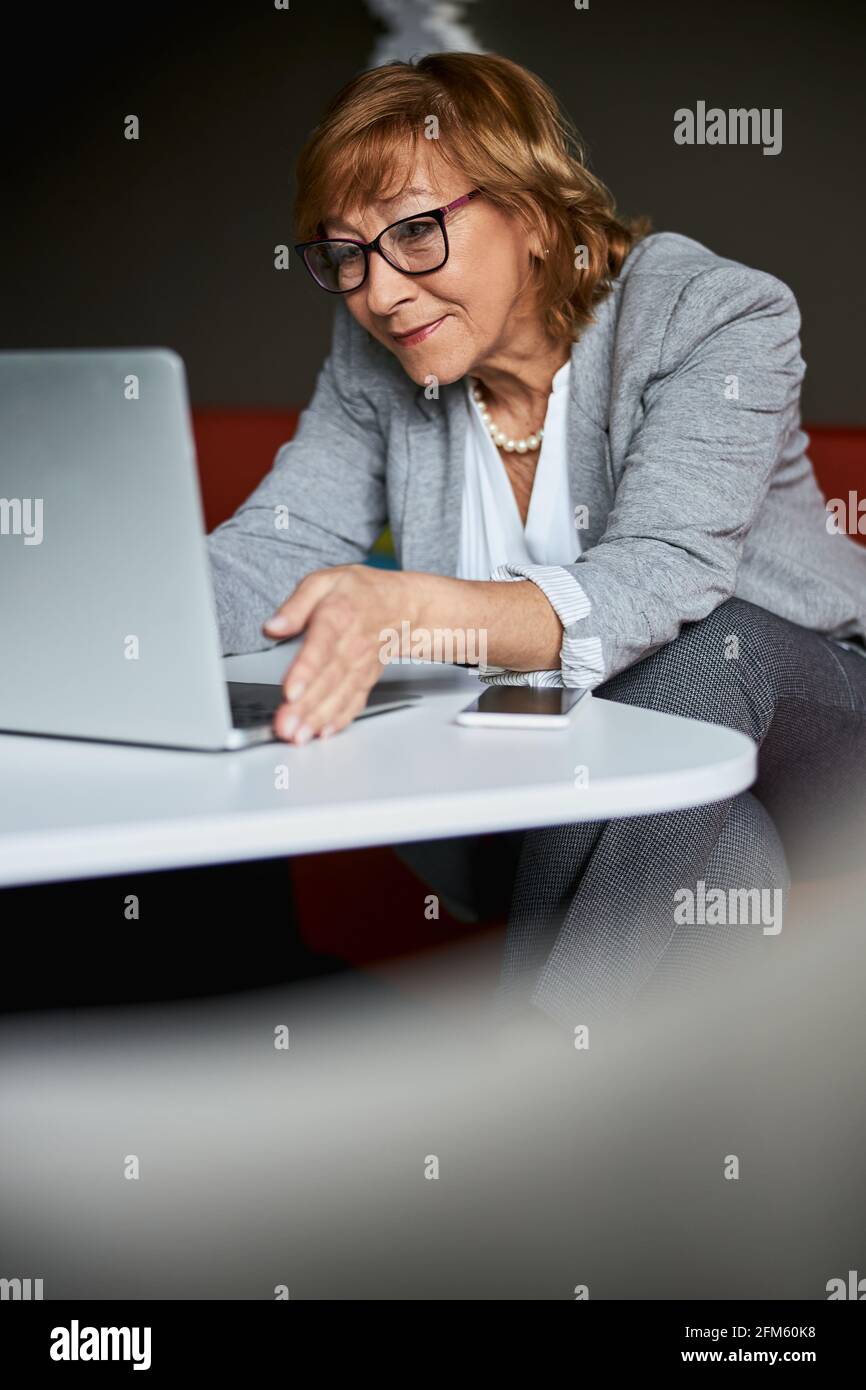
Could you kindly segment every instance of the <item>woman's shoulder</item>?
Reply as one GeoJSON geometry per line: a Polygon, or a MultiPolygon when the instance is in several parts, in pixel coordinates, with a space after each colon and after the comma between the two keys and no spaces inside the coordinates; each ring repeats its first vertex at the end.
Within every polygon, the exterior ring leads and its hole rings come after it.
{"type": "Polygon", "coordinates": [[[640,298],[654,300],[657,308],[666,299],[676,303],[690,286],[694,300],[741,292],[763,294],[794,302],[793,293],[785,283],[772,274],[720,254],[688,236],[671,232],[652,233],[638,241],[625,260],[616,283],[621,293],[627,289],[631,301],[640,298]]]}
{"type": "Polygon", "coordinates": [[[774,275],[720,255],[691,238],[675,233],[662,232],[645,237],[634,247],[624,263],[614,289],[617,350],[624,355],[633,354],[649,363],[663,353],[666,361],[674,364],[697,346],[735,324],[743,341],[766,344],[768,324],[779,339],[790,340],[799,333],[800,318],[796,300],[790,288],[774,275]]]}

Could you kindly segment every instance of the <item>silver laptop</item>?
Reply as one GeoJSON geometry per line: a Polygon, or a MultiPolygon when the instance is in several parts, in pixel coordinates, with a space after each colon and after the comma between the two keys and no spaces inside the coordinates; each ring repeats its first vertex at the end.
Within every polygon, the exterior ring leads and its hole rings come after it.
{"type": "MultiPolygon", "coordinates": [[[[211,581],[183,362],[165,348],[0,353],[0,730],[205,750],[231,750],[273,740],[272,716],[282,697],[279,685],[236,683],[225,680],[211,581]]],[[[417,698],[402,687],[375,686],[363,716],[401,707],[417,698]]]]}

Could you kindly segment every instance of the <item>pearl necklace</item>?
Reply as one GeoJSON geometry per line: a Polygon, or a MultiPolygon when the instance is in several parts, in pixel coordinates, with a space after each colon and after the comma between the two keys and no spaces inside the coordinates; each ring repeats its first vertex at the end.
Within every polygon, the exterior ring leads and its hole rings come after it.
{"type": "Polygon", "coordinates": [[[544,434],[544,427],[524,438],[517,440],[511,439],[495,424],[483,399],[480,386],[476,383],[472,389],[474,399],[477,403],[482,420],[495,445],[504,449],[508,452],[516,452],[520,454],[537,451],[540,447],[544,434]]]}

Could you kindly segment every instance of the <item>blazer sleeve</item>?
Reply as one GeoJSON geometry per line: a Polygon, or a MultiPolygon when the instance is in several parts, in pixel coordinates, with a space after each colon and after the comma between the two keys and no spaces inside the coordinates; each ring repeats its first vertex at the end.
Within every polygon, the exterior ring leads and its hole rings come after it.
{"type": "MultiPolygon", "coordinates": [[[[798,307],[789,288],[769,274],[727,264],[695,275],[683,288],[671,312],[655,373],[643,389],[640,421],[632,437],[606,528],[598,542],[563,570],[575,577],[584,599],[583,615],[565,624],[560,657],[564,685],[594,687],[675,638],[683,624],[703,618],[733,594],[744,543],[770,485],[787,431],[799,416],[799,393],[805,368],[800,353],[798,307]]],[[[532,566],[520,576],[532,580],[532,566]]]]}
{"type": "Polygon", "coordinates": [[[303,577],[316,569],[364,561],[386,522],[385,445],[377,412],[364,384],[367,369],[356,360],[358,336],[351,333],[348,312],[340,305],[336,314],[331,351],[318,376],[312,400],[301,416],[295,437],[279,449],[269,473],[232,516],[206,538],[222,647],[225,655],[267,649],[277,644],[262,634],[261,625],[290,594],[303,577]]]}

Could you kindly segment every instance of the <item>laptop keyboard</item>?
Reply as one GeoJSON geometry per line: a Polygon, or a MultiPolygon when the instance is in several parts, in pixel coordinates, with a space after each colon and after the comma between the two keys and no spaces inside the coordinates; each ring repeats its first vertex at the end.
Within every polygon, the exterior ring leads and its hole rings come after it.
{"type": "Polygon", "coordinates": [[[232,705],[232,722],[234,727],[239,728],[257,727],[270,724],[273,718],[274,710],[264,706],[250,705],[237,706],[232,705]]]}
{"type": "Polygon", "coordinates": [[[282,702],[282,692],[279,686],[263,686],[252,683],[228,682],[228,689],[233,727],[244,729],[270,725],[276,710],[282,702]]]}
{"type": "MultiPolygon", "coordinates": [[[[282,687],[278,685],[227,681],[233,727],[240,729],[256,728],[271,725],[275,711],[283,701],[282,687]]],[[[417,685],[413,688],[406,682],[395,682],[373,688],[369,697],[367,705],[358,717],[367,717],[380,713],[379,706],[416,704],[420,698],[417,685]]]]}

